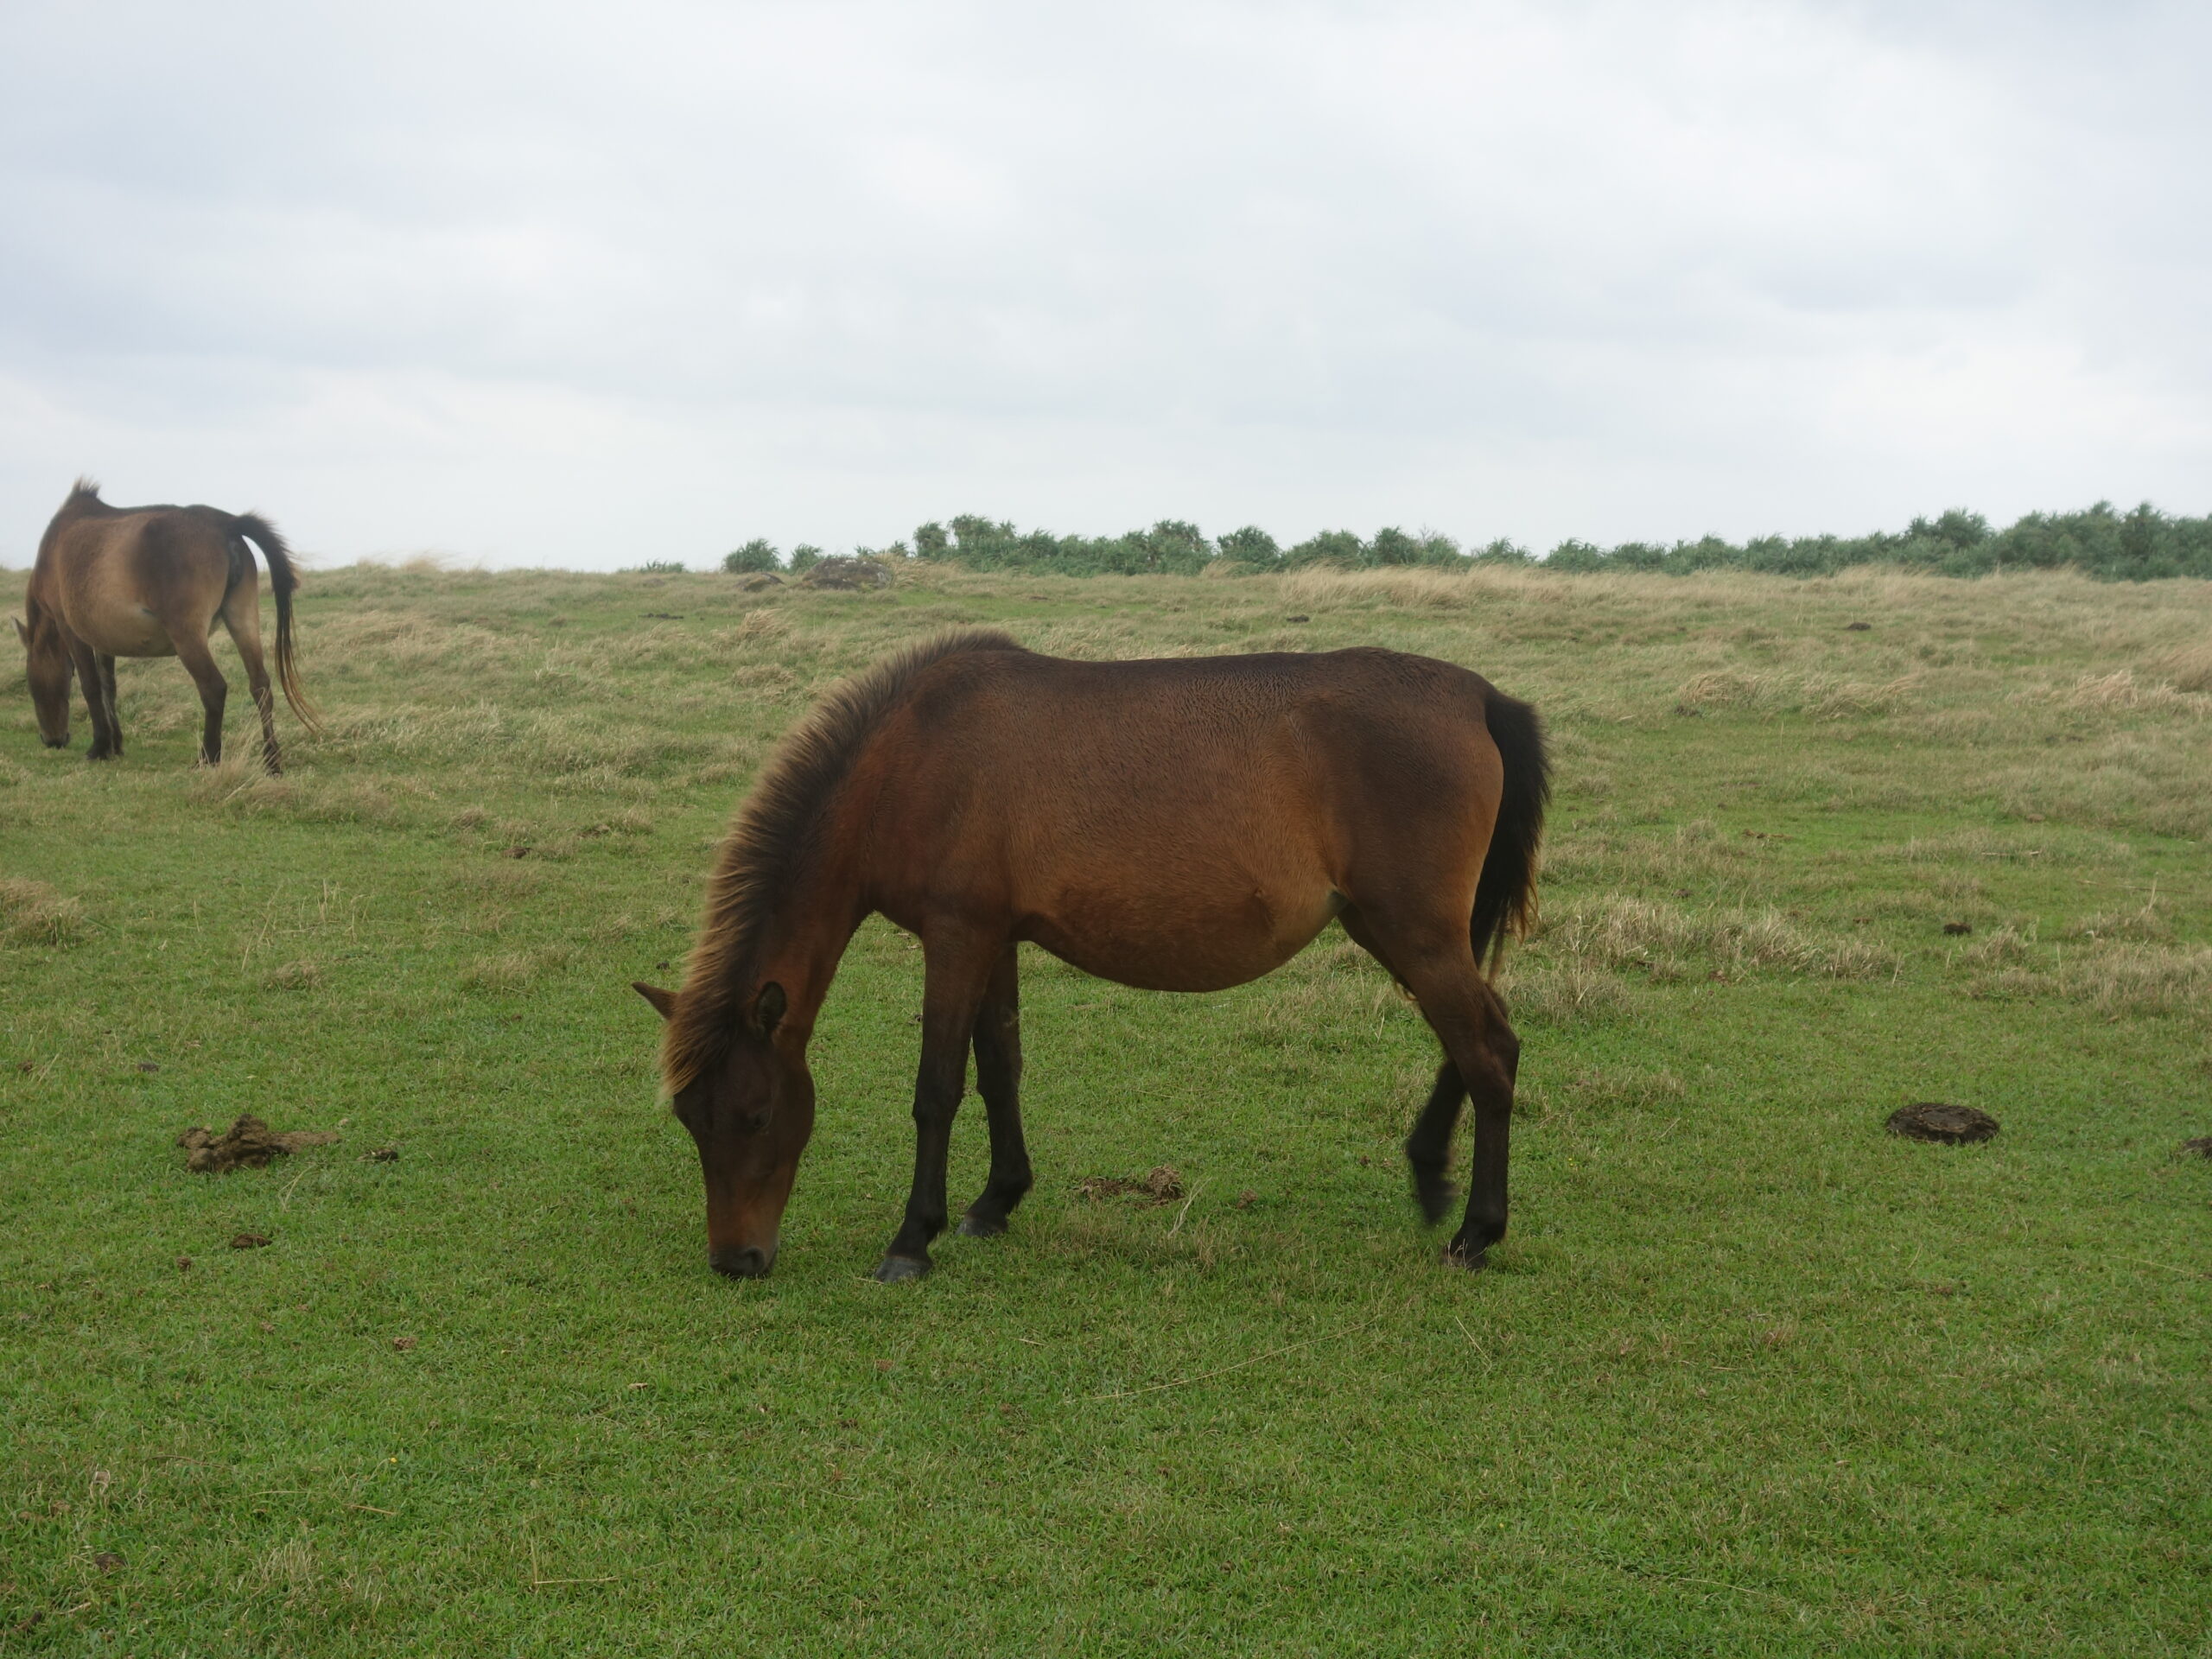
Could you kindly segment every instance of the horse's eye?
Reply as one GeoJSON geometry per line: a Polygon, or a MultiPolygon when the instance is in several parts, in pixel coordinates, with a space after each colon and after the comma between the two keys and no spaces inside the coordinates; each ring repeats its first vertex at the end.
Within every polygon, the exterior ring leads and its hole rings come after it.
{"type": "Polygon", "coordinates": [[[766,1112],[753,1112],[741,1115],[736,1120],[735,1128],[739,1133],[747,1135],[758,1134],[766,1128],[768,1119],[766,1112]]]}

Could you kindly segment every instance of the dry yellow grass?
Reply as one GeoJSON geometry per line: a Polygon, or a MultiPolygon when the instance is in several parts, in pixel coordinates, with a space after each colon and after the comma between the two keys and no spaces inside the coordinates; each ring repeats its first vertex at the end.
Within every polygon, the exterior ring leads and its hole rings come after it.
{"type": "Polygon", "coordinates": [[[0,939],[10,944],[56,945],[68,943],[80,935],[86,924],[81,903],[40,880],[0,877],[0,939]]]}

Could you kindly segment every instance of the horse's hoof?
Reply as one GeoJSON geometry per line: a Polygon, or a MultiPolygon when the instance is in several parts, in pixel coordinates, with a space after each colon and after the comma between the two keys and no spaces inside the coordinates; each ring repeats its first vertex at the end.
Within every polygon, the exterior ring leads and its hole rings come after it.
{"type": "Polygon", "coordinates": [[[1487,1266],[1487,1248],[1467,1251],[1454,1243],[1446,1245],[1441,1253],[1441,1260],[1445,1265],[1471,1273],[1482,1272],[1487,1266]]]}
{"type": "Polygon", "coordinates": [[[932,1263],[925,1258],[920,1259],[895,1255],[886,1255],[872,1275],[876,1281],[883,1283],[899,1283],[920,1278],[931,1270],[932,1263]]]}
{"type": "Polygon", "coordinates": [[[1008,1230],[1007,1221],[1003,1217],[993,1219],[979,1216],[972,1211],[963,1215],[957,1230],[961,1236],[971,1237],[992,1237],[1005,1234],[1008,1230]]]}

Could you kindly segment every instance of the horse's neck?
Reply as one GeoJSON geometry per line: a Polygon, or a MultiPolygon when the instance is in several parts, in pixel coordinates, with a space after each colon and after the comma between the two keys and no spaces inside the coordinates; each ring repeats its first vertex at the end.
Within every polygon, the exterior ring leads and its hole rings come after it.
{"type": "Polygon", "coordinates": [[[776,909],[765,931],[759,955],[758,983],[780,983],[787,998],[791,1014],[810,1029],[852,937],[867,912],[855,883],[837,858],[824,855],[808,861],[809,867],[776,909]]]}

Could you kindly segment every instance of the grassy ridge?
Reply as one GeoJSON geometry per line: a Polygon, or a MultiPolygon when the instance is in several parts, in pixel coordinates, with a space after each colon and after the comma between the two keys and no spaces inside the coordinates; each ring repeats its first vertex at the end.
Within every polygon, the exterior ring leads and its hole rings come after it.
{"type": "MultiPolygon", "coordinates": [[[[0,690],[0,1652],[577,1651],[2195,1653],[2210,1635],[2212,1169],[2171,1149],[2212,1129],[2212,697],[2195,689],[2212,625],[2206,590],[2032,575],[1971,585],[1869,571],[1798,583],[1707,573],[1669,584],[1503,569],[1096,584],[909,564],[887,594],[740,594],[727,579],[326,571],[302,591],[302,663],[332,728],[282,779],[190,768],[198,705],[173,663],[124,665],[124,762],[38,749],[18,667],[0,690]],[[770,743],[820,687],[920,630],[1000,623],[1040,649],[1094,656],[1388,644],[1465,661],[1547,710],[1560,766],[1542,933],[1510,970],[1524,1051],[1513,1232],[1478,1279],[1443,1272],[1413,1217],[1396,1146],[1433,1063],[1418,1015],[1334,932],[1274,978],[1216,997],[1147,996],[1027,958],[1027,1106],[1041,1183],[1004,1241],[947,1241],[919,1286],[866,1283],[905,1193],[918,958],[888,927],[863,930],[814,1046],[823,1108],[772,1281],[739,1287],[706,1272],[691,1147],[652,1096],[652,1015],[625,987],[685,950],[711,842],[770,743]],[[185,1174],[175,1134],[255,1109],[283,1128],[343,1127],[343,1144],[221,1179],[185,1174]],[[1986,1147],[1931,1149],[1880,1134],[1889,1109],[1925,1096],[1980,1104],[2005,1125],[1986,1147]],[[1084,1200],[1076,1181],[1177,1166],[1188,1206],[1084,1200]]],[[[956,1137],[955,1203],[982,1183],[983,1133],[972,1107],[956,1137]]]]}

